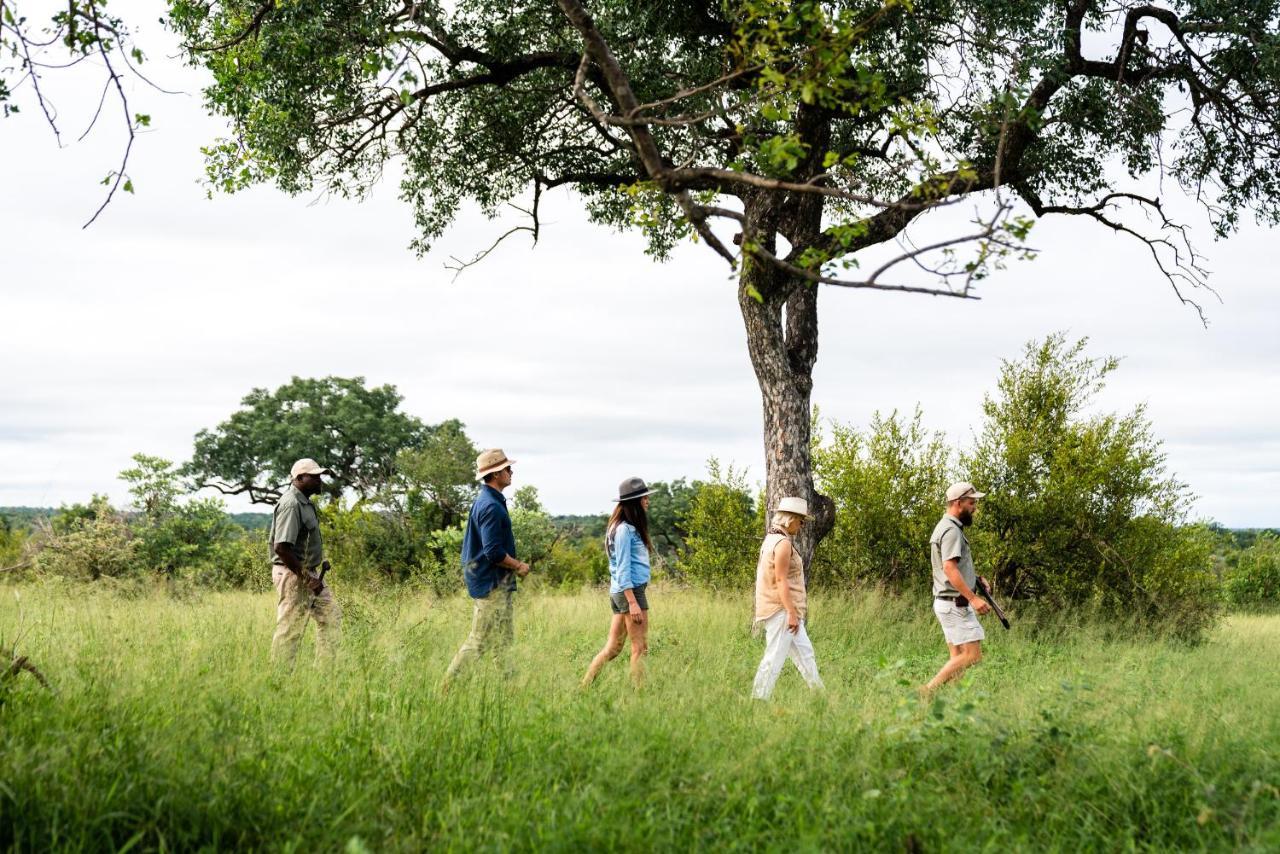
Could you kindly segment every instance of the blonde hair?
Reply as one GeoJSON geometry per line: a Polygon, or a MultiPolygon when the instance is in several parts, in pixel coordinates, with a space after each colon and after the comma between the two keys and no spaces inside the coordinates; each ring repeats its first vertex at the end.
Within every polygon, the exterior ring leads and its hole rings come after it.
{"type": "Polygon", "coordinates": [[[775,511],[771,518],[770,527],[777,528],[786,528],[792,520],[801,519],[805,519],[802,515],[786,511],[775,511]]]}

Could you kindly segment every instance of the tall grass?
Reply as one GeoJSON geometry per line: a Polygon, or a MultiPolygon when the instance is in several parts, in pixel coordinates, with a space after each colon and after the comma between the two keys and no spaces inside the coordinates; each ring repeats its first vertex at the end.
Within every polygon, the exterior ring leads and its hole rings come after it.
{"type": "Polygon", "coordinates": [[[633,692],[623,662],[612,663],[589,692],[578,691],[578,679],[604,638],[609,609],[603,593],[518,596],[514,679],[486,668],[442,697],[438,681],[468,627],[469,600],[338,592],[346,611],[343,657],[331,671],[312,666],[309,639],[293,673],[277,674],[267,663],[274,604],[268,596],[229,592],[181,602],[162,597],[134,599],[33,587],[0,589],[0,641],[19,644],[55,683],[51,694],[23,675],[0,689],[0,845],[19,850],[250,848],[281,850],[719,849],[1060,850],[1280,847],[1280,617],[1234,617],[1198,648],[1115,638],[1092,624],[1033,634],[1024,623],[1007,634],[991,623],[986,661],[960,684],[923,705],[914,693],[946,656],[927,605],[881,598],[812,596],[810,629],[828,691],[812,695],[789,669],[768,705],[747,699],[763,642],[748,635],[749,598],[654,590],[648,685],[633,692]]]}

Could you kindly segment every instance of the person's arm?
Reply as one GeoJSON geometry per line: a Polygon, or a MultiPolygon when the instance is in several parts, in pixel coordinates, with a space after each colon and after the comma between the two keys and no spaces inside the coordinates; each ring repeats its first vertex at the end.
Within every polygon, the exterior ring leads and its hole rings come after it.
{"type": "Polygon", "coordinates": [[[501,519],[496,508],[491,505],[482,510],[477,520],[482,545],[481,555],[492,564],[513,570],[522,578],[531,569],[529,565],[506,553],[503,540],[501,519]]]}
{"type": "Polygon", "coordinates": [[[967,599],[979,614],[985,614],[990,610],[990,606],[973,591],[965,582],[957,559],[949,558],[944,561],[943,568],[948,580],[961,596],[967,599]]]}
{"type": "Polygon", "coordinates": [[[775,545],[773,558],[775,581],[779,590],[781,600],[787,615],[787,631],[794,633],[798,632],[799,624],[799,615],[792,599],[788,581],[789,570],[793,547],[791,541],[787,539],[782,539],[775,545]]]}
{"type": "Polygon", "coordinates": [[[639,605],[634,593],[633,561],[632,557],[635,534],[634,529],[629,525],[618,525],[614,547],[618,566],[617,577],[624,596],[628,603],[628,614],[635,623],[639,624],[643,618],[643,612],[639,605]]]}

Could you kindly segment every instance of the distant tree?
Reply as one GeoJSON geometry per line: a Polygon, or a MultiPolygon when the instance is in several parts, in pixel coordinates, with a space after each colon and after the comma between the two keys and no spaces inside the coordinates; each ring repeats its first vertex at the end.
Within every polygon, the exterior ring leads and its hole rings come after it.
{"type": "Polygon", "coordinates": [[[478,489],[475,473],[475,461],[479,452],[466,434],[462,422],[452,419],[425,429],[419,445],[400,451],[396,461],[396,477],[392,488],[403,500],[406,512],[418,513],[433,507],[439,518],[434,521],[434,528],[449,528],[466,515],[478,489]]]}
{"type": "Polygon", "coordinates": [[[686,533],[686,544],[679,554],[679,571],[690,580],[710,587],[743,588],[753,584],[766,510],[753,498],[744,473],[730,465],[722,467],[716,458],[708,460],[708,480],[696,484],[686,512],[679,520],[686,533]]]}
{"type": "Polygon", "coordinates": [[[147,517],[160,518],[174,508],[178,496],[184,492],[180,472],[172,461],[138,452],[132,458],[136,466],[122,471],[118,477],[129,485],[129,492],[134,498],[136,508],[147,517]]]}
{"type": "Polygon", "coordinates": [[[655,482],[649,485],[654,490],[648,510],[650,535],[656,549],[668,560],[673,560],[686,545],[687,532],[684,526],[684,521],[688,514],[694,496],[702,485],[700,481],[688,482],[684,477],[668,482],[655,482]]]}
{"type": "Polygon", "coordinates": [[[242,408],[216,427],[198,432],[192,459],[181,471],[196,488],[213,488],[226,495],[247,494],[253,503],[274,504],[288,484],[290,467],[299,458],[311,458],[334,471],[331,491],[351,490],[361,499],[370,499],[392,482],[399,453],[420,447],[430,432],[419,420],[398,410],[402,397],[391,384],[367,389],[363,377],[306,379],[296,377],[275,391],[255,389],[242,400],[242,408]]]}
{"type": "Polygon", "coordinates": [[[943,501],[952,454],[941,434],[929,433],[923,426],[919,408],[909,419],[895,412],[885,417],[876,412],[865,431],[837,423],[831,424],[831,436],[820,441],[814,451],[816,483],[837,504],[836,526],[820,545],[814,561],[814,577],[821,581],[848,584],[883,584],[899,590],[919,591],[927,584],[930,568],[925,545],[944,508],[943,501]]]}

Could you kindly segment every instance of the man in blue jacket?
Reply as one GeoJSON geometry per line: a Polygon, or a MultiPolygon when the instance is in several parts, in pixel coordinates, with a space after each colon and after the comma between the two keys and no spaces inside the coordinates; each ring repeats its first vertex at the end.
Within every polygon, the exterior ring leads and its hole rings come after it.
{"type": "Polygon", "coordinates": [[[465,583],[474,603],[473,623],[470,633],[450,664],[444,680],[445,688],[469,664],[489,652],[500,653],[513,642],[513,595],[516,589],[516,577],[524,578],[532,567],[518,560],[509,512],[502,492],[513,480],[512,463],[500,448],[482,451],[477,460],[477,476],[483,484],[470,512],[463,540],[461,556],[465,583]]]}

